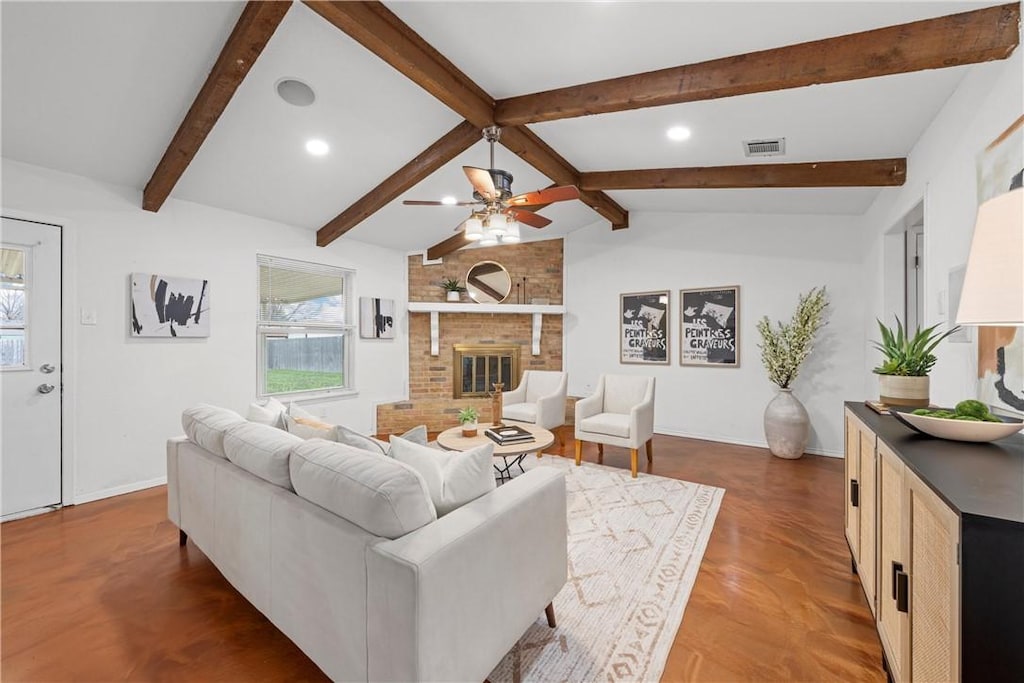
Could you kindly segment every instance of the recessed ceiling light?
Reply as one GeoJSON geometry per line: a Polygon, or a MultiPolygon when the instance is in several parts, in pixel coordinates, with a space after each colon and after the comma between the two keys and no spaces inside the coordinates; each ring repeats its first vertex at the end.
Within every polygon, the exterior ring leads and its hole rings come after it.
{"type": "Polygon", "coordinates": [[[286,102],[294,106],[304,107],[312,104],[315,100],[315,93],[309,85],[302,81],[292,78],[285,78],[278,81],[275,85],[276,90],[279,96],[286,102]]]}
{"type": "Polygon", "coordinates": [[[315,156],[322,156],[327,155],[330,149],[329,146],[325,141],[318,139],[311,139],[306,142],[305,147],[308,153],[315,156]]]}
{"type": "Polygon", "coordinates": [[[445,205],[456,205],[457,201],[456,197],[452,196],[446,196],[441,199],[441,203],[445,205]]]}
{"type": "Polygon", "coordinates": [[[689,139],[691,136],[691,132],[689,128],[682,126],[675,126],[668,129],[667,134],[668,138],[674,141],[683,141],[689,139]]]}

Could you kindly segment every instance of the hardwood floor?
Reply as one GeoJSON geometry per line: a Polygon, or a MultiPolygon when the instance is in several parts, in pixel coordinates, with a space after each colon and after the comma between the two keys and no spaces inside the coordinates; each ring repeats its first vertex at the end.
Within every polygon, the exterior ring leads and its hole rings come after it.
{"type": "MultiPolygon", "coordinates": [[[[319,669],[239,595],[191,542],[179,549],[177,529],[166,518],[166,488],[161,487],[2,524],[2,622],[2,681],[325,681],[319,669]]],[[[779,460],[760,449],[656,435],[653,465],[641,461],[641,471],[724,487],[726,492],[706,554],[664,673],[663,681],[766,681],[883,680],[880,647],[863,593],[850,570],[849,555],[843,536],[843,461],[809,455],[798,461],[779,460]]],[[[603,464],[629,469],[629,450],[606,448],[603,464]]],[[[563,454],[572,457],[575,445],[567,429],[563,454]]],[[[584,447],[584,461],[597,461],[596,447],[584,447]]]]}

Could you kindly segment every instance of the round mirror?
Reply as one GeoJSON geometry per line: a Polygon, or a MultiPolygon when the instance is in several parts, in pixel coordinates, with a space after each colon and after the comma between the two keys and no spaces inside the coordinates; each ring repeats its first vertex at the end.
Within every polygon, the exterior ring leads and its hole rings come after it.
{"type": "Polygon", "coordinates": [[[499,303],[505,300],[510,294],[512,285],[511,278],[508,272],[501,264],[491,261],[481,261],[471,267],[466,277],[466,286],[469,297],[479,303],[499,303]]]}

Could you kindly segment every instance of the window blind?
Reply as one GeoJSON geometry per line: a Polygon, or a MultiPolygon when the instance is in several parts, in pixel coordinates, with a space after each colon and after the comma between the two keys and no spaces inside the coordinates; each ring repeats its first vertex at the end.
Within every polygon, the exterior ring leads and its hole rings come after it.
{"type": "Polygon", "coordinates": [[[299,324],[346,325],[349,319],[346,285],[351,270],[319,264],[315,264],[260,255],[257,260],[259,272],[259,319],[261,323],[299,324]]]}

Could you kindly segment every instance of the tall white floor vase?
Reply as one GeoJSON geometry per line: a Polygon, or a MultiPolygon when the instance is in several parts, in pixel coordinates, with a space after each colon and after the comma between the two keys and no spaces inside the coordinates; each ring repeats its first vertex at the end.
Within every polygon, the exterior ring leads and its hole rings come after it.
{"type": "Polygon", "coordinates": [[[782,388],[767,405],[764,416],[764,428],[770,452],[775,456],[786,459],[797,459],[803,455],[809,437],[810,425],[809,415],[803,405],[788,388],[782,388]]]}

